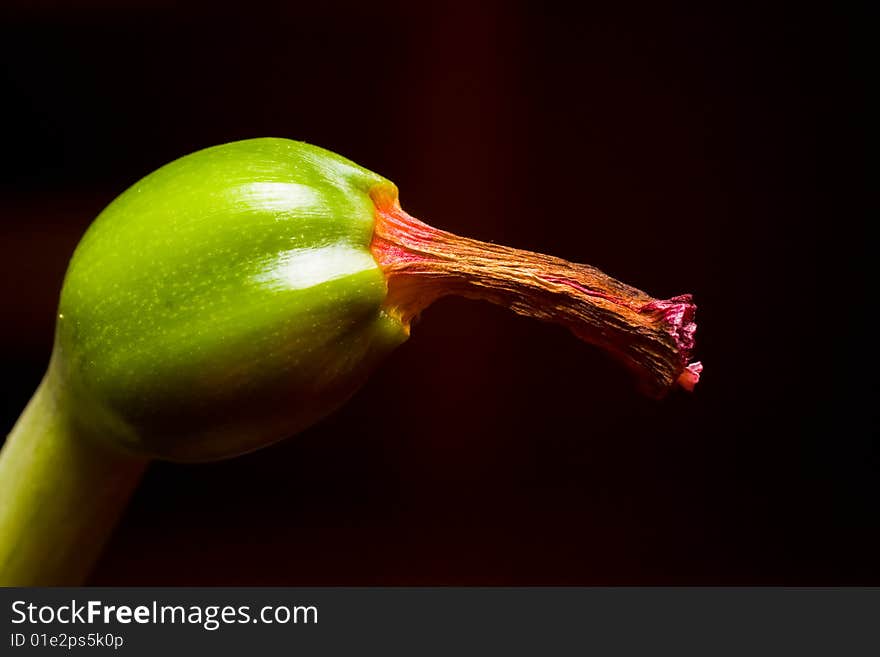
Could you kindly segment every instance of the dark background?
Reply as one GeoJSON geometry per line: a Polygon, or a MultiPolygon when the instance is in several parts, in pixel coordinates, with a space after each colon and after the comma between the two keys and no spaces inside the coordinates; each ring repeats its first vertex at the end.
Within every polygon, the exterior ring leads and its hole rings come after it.
{"type": "Polygon", "coordinates": [[[122,189],[170,159],[209,145],[254,136],[296,137],[334,150],[396,181],[408,211],[448,230],[590,263],[661,298],[692,291],[699,306],[698,356],[707,368],[694,395],[678,392],[660,403],[642,398],[618,365],[557,327],[526,320],[486,304],[447,298],[428,310],[412,336],[345,408],[311,430],[263,452],[207,466],[153,465],[91,580],[96,584],[878,584],[873,345],[866,330],[868,244],[857,192],[865,177],[856,117],[864,96],[846,23],[837,15],[778,9],[684,12],[665,7],[574,8],[547,2],[438,5],[415,3],[247,3],[247,10],[145,1],[118,7],[112,2],[30,3],[0,11],[1,130],[0,222],[2,429],[10,429],[49,362],[56,300],[67,260],[91,219],[122,189]]]}

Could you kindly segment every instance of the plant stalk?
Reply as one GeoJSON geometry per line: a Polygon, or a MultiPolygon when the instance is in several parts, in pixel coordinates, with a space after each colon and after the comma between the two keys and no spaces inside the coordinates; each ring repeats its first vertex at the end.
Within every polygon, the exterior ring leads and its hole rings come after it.
{"type": "Polygon", "coordinates": [[[144,471],[148,461],[117,452],[96,442],[92,436],[81,435],[53,393],[49,371],[9,435],[0,454],[0,586],[80,585],[84,582],[144,471]]]}

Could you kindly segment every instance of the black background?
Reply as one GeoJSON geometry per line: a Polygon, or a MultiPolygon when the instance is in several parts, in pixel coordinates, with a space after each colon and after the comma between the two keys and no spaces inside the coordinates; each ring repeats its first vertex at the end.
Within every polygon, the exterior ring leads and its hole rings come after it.
{"type": "Polygon", "coordinates": [[[199,466],[156,464],[149,471],[93,577],[95,584],[878,584],[873,343],[868,339],[867,238],[858,194],[865,179],[857,118],[864,94],[847,22],[833,14],[777,8],[679,11],[664,4],[594,8],[560,3],[251,3],[239,8],[146,2],[21,3],[0,13],[3,153],[0,162],[2,426],[10,429],[49,362],[55,305],[67,260],[91,219],[122,189],[170,159],[208,145],[255,136],[290,136],[332,149],[397,182],[405,209],[442,229],[590,263],[661,298],[692,291],[698,304],[698,356],[707,368],[695,394],[676,393],[660,403],[640,397],[618,366],[562,329],[518,318],[497,307],[450,298],[437,303],[361,393],[336,415],[283,444],[236,460],[199,466]]]}

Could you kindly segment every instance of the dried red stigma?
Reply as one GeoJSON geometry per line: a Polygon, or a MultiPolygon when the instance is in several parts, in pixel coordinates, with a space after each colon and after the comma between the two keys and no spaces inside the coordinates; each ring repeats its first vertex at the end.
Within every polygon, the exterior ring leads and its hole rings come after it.
{"type": "Polygon", "coordinates": [[[520,314],[565,325],[580,339],[604,348],[635,373],[646,393],[659,398],[677,384],[691,391],[699,379],[702,364],[689,362],[694,345],[695,309],[691,295],[681,295],[665,300],[654,299],[642,291],[620,282],[588,265],[571,263],[562,259],[461,237],[429,226],[403,211],[395,198],[375,195],[376,221],[371,251],[389,281],[385,309],[408,326],[413,317],[438,298],[451,294],[485,300],[508,307],[520,314]]]}

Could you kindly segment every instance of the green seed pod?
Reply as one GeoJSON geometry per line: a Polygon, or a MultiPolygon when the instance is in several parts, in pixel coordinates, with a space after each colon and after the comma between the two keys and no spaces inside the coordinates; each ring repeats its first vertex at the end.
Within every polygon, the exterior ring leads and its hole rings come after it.
{"type": "Polygon", "coordinates": [[[380,360],[409,336],[410,321],[435,299],[450,294],[487,300],[528,316],[564,325],[582,340],[601,346],[634,372],[645,392],[659,397],[677,384],[690,390],[699,378],[701,364],[689,362],[695,327],[690,295],[659,301],[586,265],[460,237],[424,224],[401,210],[395,185],[339,156],[311,145],[282,139],[256,139],[205,149],[168,164],[134,185],[111,203],[90,227],[72,258],[61,293],[54,349],[47,374],[3,446],[0,463],[0,585],[75,584],[83,581],[149,460],[201,461],[223,458],[260,448],[297,432],[334,410],[356,391],[380,360]]]}
{"type": "Polygon", "coordinates": [[[364,380],[375,364],[408,335],[402,324],[383,311],[387,282],[370,251],[375,211],[370,194],[382,189],[397,194],[390,182],[333,153],[303,143],[279,139],[254,139],[206,149],[172,162],[135,184],[107,207],[89,229],[72,258],[60,297],[55,356],[60,394],[70,395],[75,422],[92,434],[139,454],[173,460],[203,460],[227,457],[262,447],[308,426],[344,402],[364,380]]]}

